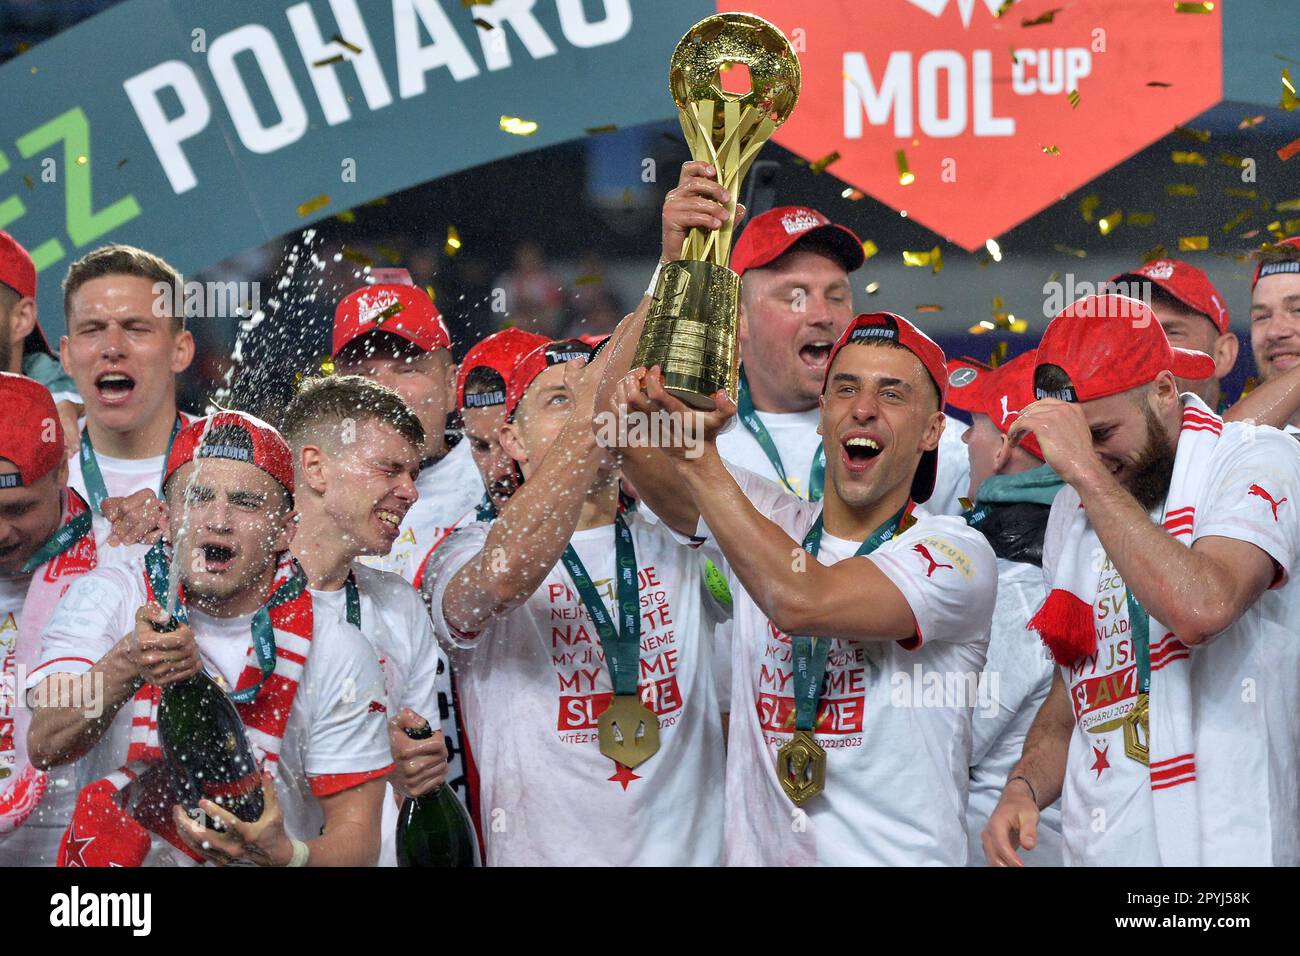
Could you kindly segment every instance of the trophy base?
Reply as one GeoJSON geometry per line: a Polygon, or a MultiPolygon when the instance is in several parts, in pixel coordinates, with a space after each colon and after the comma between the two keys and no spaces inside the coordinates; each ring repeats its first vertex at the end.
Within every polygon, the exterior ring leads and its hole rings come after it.
{"type": "Polygon", "coordinates": [[[716,407],[712,395],[724,389],[734,401],[737,396],[739,359],[736,333],[740,278],[728,268],[698,260],[678,260],[662,267],[634,359],[634,367],[661,367],[667,391],[694,409],[710,411],[716,407]]]}

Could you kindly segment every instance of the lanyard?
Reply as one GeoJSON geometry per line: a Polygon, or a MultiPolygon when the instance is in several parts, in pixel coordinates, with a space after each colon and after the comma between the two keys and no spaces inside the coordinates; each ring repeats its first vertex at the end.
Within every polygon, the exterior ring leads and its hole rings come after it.
{"type": "Polygon", "coordinates": [[[489,522],[493,520],[497,517],[497,511],[489,494],[485,493],[482,500],[476,507],[476,520],[483,522],[489,522]]]}
{"type": "Polygon", "coordinates": [[[604,653],[615,695],[621,696],[636,695],[638,690],[640,649],[640,614],[637,564],[632,536],[622,516],[618,514],[615,518],[615,547],[617,583],[616,594],[620,626],[617,630],[589,575],[571,544],[567,545],[561,559],[573,580],[583,604],[596,627],[604,653]]]}
{"type": "MultiPolygon", "coordinates": [[[[88,427],[83,429],[80,444],[80,460],[83,479],[85,483],[91,507],[96,514],[102,514],[102,501],[109,496],[91,441],[88,427]]],[[[166,473],[166,461],[170,456],[172,445],[182,426],[181,416],[177,414],[169,439],[164,461],[163,473],[166,473]]],[[[160,480],[158,494],[162,499],[162,485],[160,480]]]]}
{"type": "MultiPolygon", "coordinates": [[[[793,671],[795,704],[795,730],[813,731],[831,640],[805,636],[792,636],[793,671]]],[[[897,533],[905,517],[913,507],[911,501],[872,533],[858,548],[854,556],[868,555],[897,533]]],[[[818,553],[823,530],[823,519],[820,513],[802,542],[803,549],[815,559],[818,553]]]]}
{"type": "Polygon", "coordinates": [[[356,628],[361,629],[361,612],[359,592],[356,583],[354,573],[350,571],[345,584],[346,621],[356,628]]]}
{"type": "MultiPolygon", "coordinates": [[[[778,451],[773,440],[758,414],[750,396],[745,372],[742,365],[739,373],[738,396],[737,400],[738,416],[743,426],[754,438],[768,459],[780,481],[789,491],[794,492],[788,480],[778,451]]],[[[820,501],[823,496],[825,465],[825,454],[824,445],[819,445],[811,467],[808,481],[807,500],[820,501]]]]}
{"type": "Polygon", "coordinates": [[[1126,588],[1126,598],[1132,639],[1138,664],[1138,691],[1142,694],[1148,694],[1150,685],[1149,618],[1148,613],[1131,590],[1126,588]]]}
{"type": "MultiPolygon", "coordinates": [[[[230,691],[229,695],[237,704],[253,701],[269,676],[274,672],[277,653],[273,627],[269,611],[297,598],[306,587],[306,577],[294,562],[294,573],[279,586],[264,605],[255,612],[251,624],[251,637],[261,676],[257,683],[244,689],[230,691]]],[[[146,570],[154,595],[166,594],[168,587],[168,561],[163,544],[153,546],[146,555],[146,570]]],[[[175,618],[182,623],[188,623],[182,595],[176,609],[175,618]]]]}
{"type": "Polygon", "coordinates": [[[85,510],[65,524],[41,546],[23,566],[23,573],[30,573],[44,563],[67,551],[91,532],[93,517],[90,511],[85,510]]]}

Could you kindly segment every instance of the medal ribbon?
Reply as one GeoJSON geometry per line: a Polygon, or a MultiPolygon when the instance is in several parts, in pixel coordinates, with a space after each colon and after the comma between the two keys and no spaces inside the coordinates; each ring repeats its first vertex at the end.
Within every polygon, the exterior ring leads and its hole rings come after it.
{"type": "Polygon", "coordinates": [[[617,630],[588,573],[571,544],[567,546],[561,558],[598,633],[615,694],[619,696],[634,696],[638,693],[640,650],[640,618],[637,564],[632,536],[622,516],[615,517],[616,595],[620,626],[617,630]]]}
{"type": "MultiPolygon", "coordinates": [[[[815,728],[816,715],[831,639],[805,636],[792,636],[793,671],[795,704],[795,729],[812,732],[815,728]]],[[[872,533],[857,549],[854,556],[867,556],[898,532],[906,515],[912,510],[913,504],[910,500],[906,505],[872,533]]],[[[813,559],[817,557],[823,530],[823,518],[820,513],[803,540],[802,547],[813,559]]]]}
{"type": "MultiPolygon", "coordinates": [[[[251,638],[261,675],[257,683],[241,690],[231,690],[228,695],[237,703],[248,703],[254,700],[268,677],[274,672],[277,654],[273,627],[270,620],[270,610],[293,600],[301,594],[307,585],[306,576],[294,562],[294,574],[281,583],[265,604],[256,611],[251,622],[251,638]]],[[[145,561],[151,587],[155,596],[168,594],[168,560],[161,541],[147,552],[145,561]]],[[[175,612],[175,618],[182,623],[188,623],[182,595],[175,612]]]]}
{"type": "MultiPolygon", "coordinates": [[[[739,372],[738,396],[737,400],[738,416],[743,426],[755,439],[771,464],[781,483],[793,493],[797,493],[790,485],[778,451],[773,440],[758,414],[750,396],[745,372],[742,365],[739,372]]],[[[811,467],[808,482],[807,500],[820,501],[823,496],[825,465],[825,446],[819,446],[811,467]]]]}
{"type": "Polygon", "coordinates": [[[476,507],[476,520],[481,521],[493,521],[497,516],[497,512],[489,494],[485,493],[482,500],[476,507]]]}
{"type": "Polygon", "coordinates": [[[60,555],[74,546],[92,531],[93,515],[87,510],[82,512],[65,524],[42,545],[23,566],[23,573],[31,573],[42,564],[60,555]]]}
{"type": "Polygon", "coordinates": [[[354,627],[361,628],[361,613],[359,593],[353,572],[349,572],[345,585],[346,621],[354,627]]]}
{"type": "MultiPolygon", "coordinates": [[[[91,507],[96,514],[100,514],[103,500],[109,495],[90,439],[89,429],[85,428],[82,432],[80,447],[80,460],[82,473],[91,507]]],[[[174,440],[182,427],[182,419],[178,413],[173,426],[164,458],[164,473],[174,440]]],[[[161,479],[157,495],[162,498],[162,484],[161,479]]]]}
{"type": "Polygon", "coordinates": [[[1140,694],[1148,694],[1150,685],[1149,617],[1148,613],[1131,590],[1126,588],[1126,599],[1132,639],[1138,663],[1138,689],[1140,694]]]}

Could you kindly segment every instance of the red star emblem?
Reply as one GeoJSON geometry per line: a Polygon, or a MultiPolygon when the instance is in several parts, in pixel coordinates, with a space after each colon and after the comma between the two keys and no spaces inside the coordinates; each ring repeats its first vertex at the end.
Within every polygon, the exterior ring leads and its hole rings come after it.
{"type": "Polygon", "coordinates": [[[625,766],[619,763],[615,762],[616,769],[614,773],[608,780],[619,783],[622,787],[625,792],[630,782],[642,778],[635,774],[632,769],[625,766]]]}
{"type": "Polygon", "coordinates": [[[75,830],[70,828],[66,846],[66,867],[80,867],[85,868],[89,865],[84,861],[84,854],[89,845],[94,841],[95,837],[77,838],[75,830]]]}
{"type": "Polygon", "coordinates": [[[1097,771],[1097,779],[1099,779],[1103,770],[1111,767],[1107,758],[1109,744],[1103,750],[1093,745],[1093,749],[1096,758],[1091,769],[1097,771]]]}

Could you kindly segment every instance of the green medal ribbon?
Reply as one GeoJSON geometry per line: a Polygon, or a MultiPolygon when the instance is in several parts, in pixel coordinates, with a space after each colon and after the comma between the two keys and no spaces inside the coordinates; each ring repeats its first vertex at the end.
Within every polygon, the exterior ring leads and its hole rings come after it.
{"type": "MultiPolygon", "coordinates": [[[[742,366],[739,372],[737,414],[743,426],[755,439],[765,454],[782,484],[793,493],[797,493],[790,485],[780,456],[773,440],[758,414],[750,396],[745,372],[742,366]]],[[[820,501],[823,496],[825,465],[825,446],[819,446],[811,467],[808,482],[807,500],[820,501]]]]}
{"type": "Polygon", "coordinates": [[[22,567],[23,573],[30,573],[44,563],[60,555],[74,546],[91,532],[93,523],[92,513],[88,510],[81,513],[65,524],[46,541],[41,546],[22,567]]]}
{"type": "MultiPolygon", "coordinates": [[[[795,705],[795,730],[814,731],[817,710],[831,642],[830,639],[805,636],[792,636],[793,673],[795,705]]],[[[911,501],[872,533],[857,549],[854,556],[867,556],[897,533],[905,516],[912,508],[911,501]]],[[[817,557],[823,532],[823,518],[820,513],[803,540],[802,547],[813,559],[817,557]]]]}
{"type": "Polygon", "coordinates": [[[561,559],[572,578],[581,600],[598,632],[615,695],[634,696],[638,694],[640,650],[640,614],[637,564],[632,536],[622,516],[615,517],[615,547],[617,583],[616,594],[620,627],[616,629],[605,606],[590,577],[572,545],[567,545],[561,559]]]}
{"type": "MultiPolygon", "coordinates": [[[[97,514],[102,514],[102,501],[109,496],[91,441],[88,427],[82,430],[79,455],[83,478],[92,510],[97,514]]],[[[164,456],[164,474],[174,440],[182,427],[182,419],[178,413],[168,442],[167,452],[164,456]]],[[[160,479],[159,498],[162,498],[162,483],[160,479]]]]}
{"type": "MultiPolygon", "coordinates": [[[[231,690],[228,695],[238,704],[253,701],[268,677],[274,672],[276,661],[276,645],[269,611],[297,598],[307,586],[307,579],[295,561],[294,573],[279,586],[264,605],[255,612],[251,624],[251,637],[261,676],[257,683],[241,690],[231,690]]],[[[160,541],[146,553],[146,570],[154,596],[167,595],[169,564],[164,546],[160,541]]],[[[177,604],[175,619],[187,625],[188,619],[183,601],[177,604]]]]}
{"type": "Polygon", "coordinates": [[[476,507],[476,520],[483,522],[489,522],[493,520],[497,517],[497,511],[489,495],[485,493],[482,500],[476,507]]]}
{"type": "Polygon", "coordinates": [[[1149,614],[1131,590],[1126,588],[1126,599],[1132,638],[1138,665],[1139,694],[1148,694],[1150,685],[1149,614]]]}
{"type": "Polygon", "coordinates": [[[361,629],[361,612],[359,592],[356,583],[354,573],[350,571],[345,584],[346,621],[356,628],[361,629]]]}

